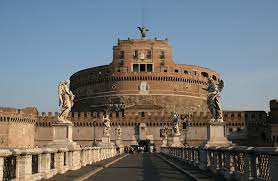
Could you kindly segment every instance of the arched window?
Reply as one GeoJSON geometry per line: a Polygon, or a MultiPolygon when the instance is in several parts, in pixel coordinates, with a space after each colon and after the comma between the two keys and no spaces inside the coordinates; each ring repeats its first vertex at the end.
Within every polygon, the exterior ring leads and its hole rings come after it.
{"type": "Polygon", "coordinates": [[[208,73],[206,72],[201,72],[201,75],[204,77],[208,77],[208,73]]]}

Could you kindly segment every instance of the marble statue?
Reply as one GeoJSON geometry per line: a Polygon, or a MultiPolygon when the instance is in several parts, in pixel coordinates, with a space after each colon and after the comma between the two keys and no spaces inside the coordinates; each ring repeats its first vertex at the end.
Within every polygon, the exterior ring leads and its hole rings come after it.
{"type": "Polygon", "coordinates": [[[121,139],[122,131],[121,127],[119,126],[115,129],[115,133],[116,139],[120,139],[119,140],[121,139]]]}
{"type": "Polygon", "coordinates": [[[144,38],[142,39],[146,38],[146,32],[150,30],[146,29],[143,25],[143,27],[137,27],[139,30],[141,34],[141,38],[144,38]]]}
{"type": "Polygon", "coordinates": [[[172,134],[176,136],[180,135],[179,128],[179,121],[180,121],[178,113],[174,111],[174,113],[173,111],[170,118],[172,122],[172,128],[174,132],[174,134],[172,134]]]}
{"type": "Polygon", "coordinates": [[[110,123],[109,115],[108,114],[104,117],[103,115],[103,119],[104,127],[103,133],[105,136],[109,136],[110,135],[109,132],[111,128],[110,123]]]}
{"type": "Polygon", "coordinates": [[[167,134],[168,127],[165,125],[164,124],[162,131],[162,137],[163,135],[164,139],[167,139],[168,135],[167,134]]]}
{"type": "Polygon", "coordinates": [[[71,121],[67,120],[68,115],[71,110],[71,108],[73,105],[73,101],[75,96],[74,96],[72,92],[69,88],[70,82],[69,80],[64,80],[66,81],[61,81],[58,86],[59,105],[60,107],[61,105],[61,109],[58,116],[58,120],[61,122],[69,122],[71,121]]]}
{"type": "Polygon", "coordinates": [[[212,116],[211,121],[212,122],[223,122],[223,118],[221,105],[220,104],[220,93],[223,89],[224,85],[223,79],[222,81],[221,79],[217,85],[211,78],[208,78],[208,86],[206,90],[208,91],[207,104],[212,116]]]}

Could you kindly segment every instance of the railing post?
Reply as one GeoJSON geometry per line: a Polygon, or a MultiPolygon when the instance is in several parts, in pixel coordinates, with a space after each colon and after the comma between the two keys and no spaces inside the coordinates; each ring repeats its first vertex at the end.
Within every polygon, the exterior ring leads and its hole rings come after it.
{"type": "Polygon", "coordinates": [[[252,153],[253,147],[248,147],[248,149],[247,147],[245,151],[244,149],[244,166],[243,171],[244,173],[243,178],[244,180],[248,180],[252,178],[256,178],[253,176],[255,176],[254,174],[256,170],[256,158],[252,153]],[[254,169],[255,167],[255,170],[252,169],[254,169]],[[255,165],[252,165],[253,164],[255,165]]]}
{"type": "Polygon", "coordinates": [[[3,174],[4,168],[3,170],[4,166],[4,157],[0,157],[0,181],[3,181],[3,174]]]}
{"type": "Polygon", "coordinates": [[[271,151],[270,155],[271,154],[270,158],[269,169],[270,179],[274,181],[274,180],[278,180],[278,170],[277,172],[278,164],[278,148],[276,147],[271,151]]]}
{"type": "Polygon", "coordinates": [[[206,170],[207,168],[207,151],[205,147],[199,147],[199,162],[198,167],[202,170],[206,170]]]}
{"type": "Polygon", "coordinates": [[[32,172],[32,155],[26,154],[22,154],[17,156],[17,176],[16,178],[20,180],[31,180],[32,172]]]}

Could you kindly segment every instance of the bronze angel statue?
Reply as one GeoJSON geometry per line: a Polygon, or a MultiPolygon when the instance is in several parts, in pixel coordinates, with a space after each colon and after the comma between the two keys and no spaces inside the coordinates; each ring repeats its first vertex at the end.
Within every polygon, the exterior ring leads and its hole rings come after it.
{"type": "Polygon", "coordinates": [[[146,32],[150,30],[146,29],[143,25],[143,27],[137,27],[139,30],[141,34],[141,38],[146,38],[146,32]]]}
{"type": "Polygon", "coordinates": [[[223,122],[222,107],[221,109],[220,98],[220,92],[223,90],[224,86],[224,81],[222,80],[219,81],[217,85],[213,79],[209,78],[208,79],[208,86],[206,90],[208,91],[207,104],[212,116],[211,121],[212,122],[223,122]]]}
{"type": "Polygon", "coordinates": [[[71,108],[73,105],[74,96],[72,92],[69,88],[70,82],[71,81],[67,80],[65,81],[61,81],[58,86],[59,105],[61,108],[60,112],[58,116],[58,120],[62,122],[70,122],[67,119],[68,115],[71,110],[71,108]]]}

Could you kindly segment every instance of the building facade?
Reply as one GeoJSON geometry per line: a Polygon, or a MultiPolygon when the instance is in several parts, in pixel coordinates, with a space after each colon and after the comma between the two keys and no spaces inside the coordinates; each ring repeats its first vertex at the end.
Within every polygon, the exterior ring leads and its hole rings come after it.
{"type": "MultiPolygon", "coordinates": [[[[102,120],[103,116],[106,112],[108,103],[121,103],[126,107],[118,112],[112,112],[110,116],[112,129],[111,130],[111,141],[115,142],[115,129],[120,125],[122,129],[122,141],[125,146],[136,145],[142,143],[152,143],[159,149],[163,139],[161,132],[164,126],[168,127],[168,134],[171,135],[171,125],[170,116],[172,111],[176,111],[180,114],[185,113],[189,115],[188,121],[180,123],[181,137],[183,145],[196,145],[205,143],[207,139],[207,129],[209,124],[210,116],[207,106],[207,78],[212,78],[215,82],[221,79],[219,74],[215,71],[210,69],[192,65],[180,64],[176,64],[172,57],[172,48],[167,40],[150,39],[142,38],[136,39],[118,40],[118,44],[113,47],[113,59],[111,64],[82,70],[74,74],[70,77],[71,83],[71,90],[75,95],[73,111],[69,119],[74,123],[73,139],[81,145],[91,145],[95,142],[100,142],[103,134],[103,124],[102,120]]],[[[226,123],[226,136],[235,143],[240,145],[265,146],[271,145],[270,138],[270,128],[269,119],[266,112],[262,111],[224,111],[224,120],[226,123]]],[[[52,134],[51,124],[57,120],[57,113],[43,113],[39,115],[36,125],[36,144],[41,146],[46,145],[51,139],[52,134]]]]}

